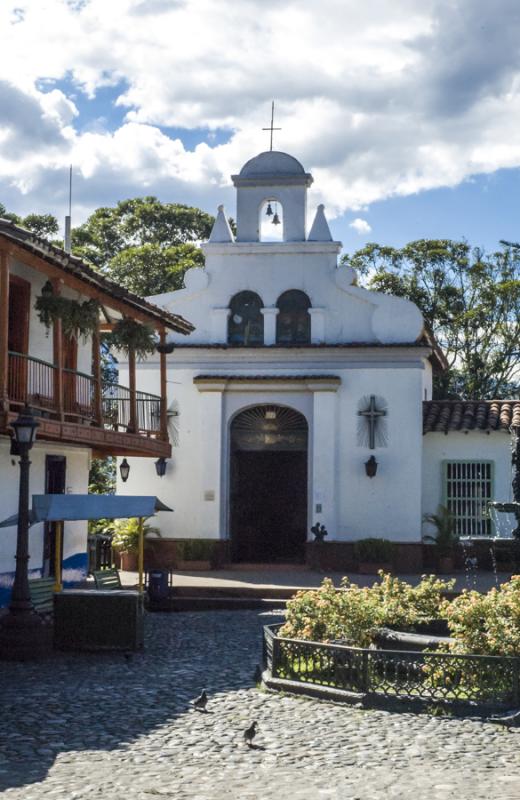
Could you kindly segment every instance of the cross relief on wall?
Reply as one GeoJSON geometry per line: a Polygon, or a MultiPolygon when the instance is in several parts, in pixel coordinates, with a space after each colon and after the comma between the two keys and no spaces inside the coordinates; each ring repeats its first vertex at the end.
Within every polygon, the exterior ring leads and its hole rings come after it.
{"type": "Polygon", "coordinates": [[[388,442],[386,418],[387,416],[387,405],[384,399],[375,395],[371,395],[362,397],[358,405],[358,414],[359,418],[357,434],[358,446],[362,446],[367,447],[372,450],[378,447],[386,447],[388,442]]]}

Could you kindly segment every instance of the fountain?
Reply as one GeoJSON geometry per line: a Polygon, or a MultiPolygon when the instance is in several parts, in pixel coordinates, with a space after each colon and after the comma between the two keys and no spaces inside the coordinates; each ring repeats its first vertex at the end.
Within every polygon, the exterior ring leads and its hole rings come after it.
{"type": "Polygon", "coordinates": [[[495,534],[490,537],[482,536],[467,536],[459,538],[463,550],[466,575],[466,583],[469,589],[471,584],[475,585],[476,577],[476,558],[469,554],[476,541],[489,541],[489,550],[492,568],[495,576],[495,583],[498,587],[497,542],[520,542],[520,429],[517,425],[510,429],[511,434],[512,466],[512,500],[504,502],[500,501],[491,501],[487,504],[489,515],[493,523],[495,534]],[[510,514],[514,516],[517,525],[511,531],[510,524],[507,518],[500,518],[500,514],[510,514]]]}

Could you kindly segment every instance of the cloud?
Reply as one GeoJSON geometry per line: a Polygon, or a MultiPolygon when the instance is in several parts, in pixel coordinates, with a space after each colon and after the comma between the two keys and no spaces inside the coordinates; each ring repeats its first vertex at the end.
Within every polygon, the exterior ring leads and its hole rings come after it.
{"type": "Polygon", "coordinates": [[[357,218],[349,223],[349,227],[353,228],[360,235],[368,234],[373,230],[367,221],[361,218],[357,218]]]}
{"type": "Polygon", "coordinates": [[[360,210],[378,200],[444,186],[455,186],[475,174],[520,165],[520,141],[517,134],[520,115],[520,5],[514,0],[399,0],[322,0],[318,8],[311,0],[281,4],[272,0],[244,0],[237,4],[198,0],[25,0],[21,15],[14,0],[4,0],[0,7],[0,75],[0,199],[26,212],[41,207],[57,211],[66,196],[66,169],[71,160],[75,167],[75,198],[81,213],[129,194],[153,192],[172,200],[187,200],[212,209],[218,201],[233,202],[229,179],[249,157],[269,146],[263,128],[269,123],[271,98],[276,98],[275,147],[291,152],[314,174],[311,203],[325,202],[329,216],[360,210]],[[72,95],[95,99],[100,87],[113,87],[125,119],[112,130],[84,122],[72,95]],[[221,145],[210,140],[189,150],[171,128],[230,130],[230,139],[221,145]]]}

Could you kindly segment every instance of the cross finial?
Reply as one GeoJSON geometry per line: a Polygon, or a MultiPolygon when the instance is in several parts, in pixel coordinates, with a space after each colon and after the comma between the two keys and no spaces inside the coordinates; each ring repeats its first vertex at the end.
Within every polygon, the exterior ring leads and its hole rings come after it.
{"type": "Polygon", "coordinates": [[[271,123],[270,127],[262,128],[262,130],[269,131],[270,131],[270,151],[274,150],[273,149],[273,131],[276,130],[281,130],[281,128],[277,128],[273,127],[274,125],[274,101],[272,101],[272,106],[271,123]]]}

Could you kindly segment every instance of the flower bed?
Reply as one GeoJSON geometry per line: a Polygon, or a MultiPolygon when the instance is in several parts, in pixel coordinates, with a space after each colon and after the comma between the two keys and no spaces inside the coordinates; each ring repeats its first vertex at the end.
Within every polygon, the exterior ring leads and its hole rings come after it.
{"type": "Polygon", "coordinates": [[[444,593],[452,588],[452,583],[427,575],[414,587],[394,577],[380,573],[380,582],[364,589],[344,580],[338,591],[327,578],[320,589],[300,592],[287,604],[287,620],[284,626],[265,628],[266,664],[274,681],[310,686],[326,687],[335,691],[352,692],[375,698],[461,702],[500,706],[520,704],[520,575],[485,595],[466,591],[452,601],[445,600],[444,593]],[[435,652],[414,652],[402,650],[379,650],[375,645],[378,629],[384,626],[412,632],[437,619],[444,620],[451,637],[435,652]]]}

